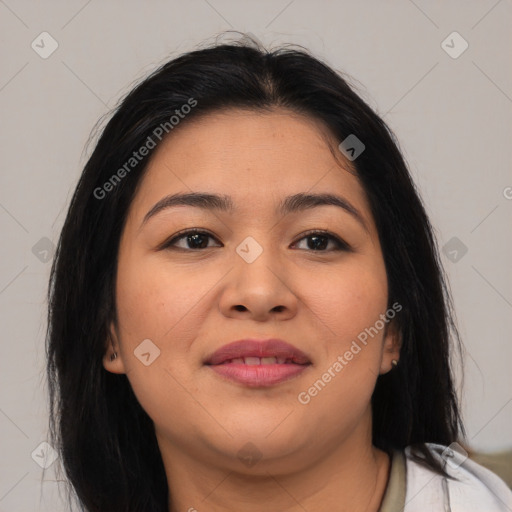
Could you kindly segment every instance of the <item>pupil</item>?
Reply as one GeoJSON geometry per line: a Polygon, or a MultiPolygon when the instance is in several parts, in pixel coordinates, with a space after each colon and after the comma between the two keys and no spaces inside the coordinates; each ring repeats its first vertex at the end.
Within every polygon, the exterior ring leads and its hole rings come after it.
{"type": "MultiPolygon", "coordinates": [[[[195,241],[191,244],[195,247],[193,248],[203,248],[205,247],[204,243],[201,245],[201,247],[197,247],[195,244],[197,241],[198,237],[204,237],[204,235],[198,234],[192,234],[194,235],[189,235],[189,240],[192,239],[195,241]]],[[[204,242],[204,239],[203,241],[204,242]]],[[[207,244],[206,245],[207,247],[207,244]]]]}
{"type": "Polygon", "coordinates": [[[311,245],[316,249],[321,248],[325,248],[325,244],[326,238],[327,237],[314,235],[309,237],[311,241],[312,240],[316,240],[316,242],[312,244],[309,244],[311,249],[311,245]],[[323,239],[324,241],[324,243],[320,242],[319,244],[318,241],[319,239],[323,239]]]}

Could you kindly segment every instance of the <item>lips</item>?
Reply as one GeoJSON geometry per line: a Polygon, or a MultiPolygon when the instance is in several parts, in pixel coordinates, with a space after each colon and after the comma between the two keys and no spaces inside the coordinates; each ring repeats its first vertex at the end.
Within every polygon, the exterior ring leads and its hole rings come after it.
{"type": "Polygon", "coordinates": [[[292,345],[280,339],[259,340],[253,339],[246,339],[233,342],[222,347],[209,356],[204,363],[207,365],[217,365],[232,362],[251,365],[264,364],[279,364],[290,363],[303,365],[312,363],[307,355],[292,345]]]}
{"type": "Polygon", "coordinates": [[[308,356],[297,348],[290,344],[278,339],[263,340],[247,339],[231,343],[222,347],[209,356],[204,363],[206,367],[211,368],[217,375],[226,380],[232,381],[250,387],[265,387],[272,386],[291,379],[306,371],[312,364],[308,356]]]}

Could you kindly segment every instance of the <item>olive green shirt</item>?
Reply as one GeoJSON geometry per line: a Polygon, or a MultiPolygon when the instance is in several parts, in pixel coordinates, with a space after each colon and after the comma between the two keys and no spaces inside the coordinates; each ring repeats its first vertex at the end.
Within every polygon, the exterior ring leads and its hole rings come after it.
{"type": "Polygon", "coordinates": [[[378,512],[402,512],[405,506],[406,484],[406,467],[405,456],[402,451],[395,450],[391,459],[391,465],[389,478],[388,482],[381,506],[378,512]]]}

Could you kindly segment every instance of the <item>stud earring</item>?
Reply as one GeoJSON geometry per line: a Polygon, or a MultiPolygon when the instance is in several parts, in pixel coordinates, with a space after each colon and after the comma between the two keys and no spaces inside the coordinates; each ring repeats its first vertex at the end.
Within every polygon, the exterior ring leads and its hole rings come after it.
{"type": "Polygon", "coordinates": [[[394,358],[391,362],[392,366],[395,367],[398,365],[398,361],[395,359],[394,358]]]}
{"type": "Polygon", "coordinates": [[[112,361],[117,358],[117,352],[115,352],[110,356],[110,360],[112,361]]]}

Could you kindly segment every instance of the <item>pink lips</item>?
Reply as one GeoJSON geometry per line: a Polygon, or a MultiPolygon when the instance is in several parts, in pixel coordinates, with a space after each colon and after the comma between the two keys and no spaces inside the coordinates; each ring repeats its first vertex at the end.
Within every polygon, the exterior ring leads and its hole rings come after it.
{"type": "Polygon", "coordinates": [[[204,364],[208,366],[218,374],[226,378],[251,387],[268,386],[274,385],[292,378],[303,372],[311,363],[307,355],[293,346],[279,339],[260,340],[252,339],[246,339],[233,342],[220,348],[208,357],[204,364]]]}

